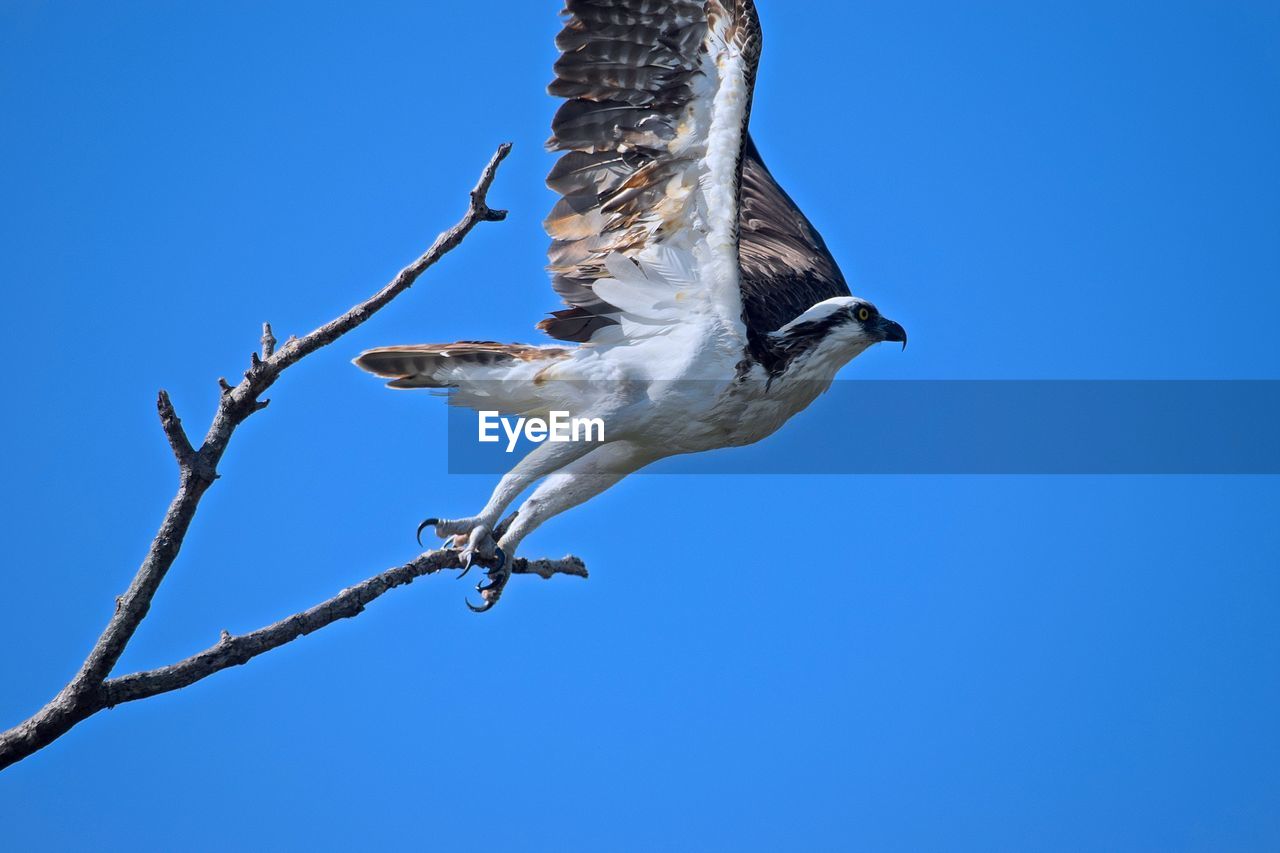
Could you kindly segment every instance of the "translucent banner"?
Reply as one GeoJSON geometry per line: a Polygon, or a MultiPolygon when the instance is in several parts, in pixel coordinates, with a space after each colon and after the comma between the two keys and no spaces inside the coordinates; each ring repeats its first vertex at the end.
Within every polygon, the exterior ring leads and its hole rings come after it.
{"type": "MultiPolygon", "coordinates": [[[[1280,474],[1280,381],[1039,381],[877,381],[839,380],[776,433],[753,445],[670,457],[645,468],[647,473],[771,474],[1280,474]]],[[[562,382],[537,392],[550,406],[502,414],[499,402],[480,412],[457,406],[449,408],[448,466],[451,473],[503,473],[536,445],[546,441],[608,442],[619,437],[610,430],[647,406],[650,394],[678,394],[690,399],[709,399],[726,392],[726,383],[684,382],[655,387],[597,387],[562,382]],[[615,412],[601,411],[600,400],[610,400],[615,412]]],[[[511,399],[511,388],[469,388],[468,401],[511,399]]],[[[765,393],[764,388],[739,389],[740,393],[765,393]]],[[[657,439],[640,432],[639,441],[657,439]]]]}

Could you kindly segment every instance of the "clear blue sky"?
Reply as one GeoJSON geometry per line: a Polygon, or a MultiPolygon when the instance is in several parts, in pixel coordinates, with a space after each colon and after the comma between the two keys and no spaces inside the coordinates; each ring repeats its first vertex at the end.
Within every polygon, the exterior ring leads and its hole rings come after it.
{"type": "MultiPolygon", "coordinates": [[[[586,557],[590,581],[517,579],[496,611],[476,618],[461,606],[466,584],[435,577],[384,597],[363,615],[178,693],[103,713],[0,777],[0,849],[330,849],[376,845],[452,850],[1274,850],[1280,848],[1280,481],[1263,477],[705,477],[641,476],[537,531],[526,553],[586,557]]],[[[216,377],[241,371],[264,319],[284,335],[306,331],[375,289],[462,211],[465,191],[497,142],[517,143],[492,197],[512,218],[483,229],[384,315],[290,373],[237,438],[180,557],[121,667],[157,666],[311,604],[415,553],[411,532],[423,515],[473,512],[493,478],[446,476],[440,402],[386,391],[347,362],[368,345],[463,338],[537,339],[531,323],[556,303],[543,275],[549,79],[558,3],[79,3],[6,0],[0,7],[0,272],[5,298],[4,604],[0,621],[0,726],[15,723],[52,696],[83,658],[145,550],[176,480],[152,407],[157,387],[168,388],[188,425],[203,429],[216,399],[216,377]]],[[[752,128],[772,169],[819,226],[859,293],[910,328],[912,348],[869,352],[846,375],[874,378],[1280,378],[1280,13],[1274,3],[760,2],[767,42],[752,128]]],[[[843,425],[818,402],[809,412],[838,443],[843,425]]]]}

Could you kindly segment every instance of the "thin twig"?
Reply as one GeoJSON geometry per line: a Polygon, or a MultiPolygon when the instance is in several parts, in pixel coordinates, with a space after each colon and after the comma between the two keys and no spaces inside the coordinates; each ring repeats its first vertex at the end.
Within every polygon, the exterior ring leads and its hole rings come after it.
{"type": "Polygon", "coordinates": [[[157,406],[162,428],[178,463],[181,468],[186,468],[190,466],[195,452],[175,411],[167,391],[161,390],[158,394],[157,406]]]}
{"type": "Polygon", "coordinates": [[[261,354],[263,359],[268,359],[273,355],[277,341],[272,331],[270,323],[264,322],[263,324],[261,340],[262,353],[261,354]]]}
{"type": "MultiPolygon", "coordinates": [[[[222,392],[217,411],[199,449],[194,449],[166,392],[159,392],[158,407],[162,428],[180,466],[179,488],[145,557],[126,592],[118,597],[111,619],[74,678],[47,705],[26,721],[0,735],[0,770],[37,751],[104,707],[181,687],[336,621],[357,614],[369,601],[419,575],[443,568],[457,557],[429,553],[408,564],[375,577],[316,607],[250,634],[227,638],[211,649],[167,668],[106,680],[149,609],[155,593],[178,554],[204,492],[218,479],[217,467],[237,427],[270,401],[259,398],[288,367],[358,327],[410,286],[443,256],[456,247],[478,223],[502,220],[507,213],[487,207],[487,193],[511,145],[503,144],[491,158],[472,192],[464,218],[437,238],[431,247],[373,296],[303,337],[290,337],[279,350],[269,325],[264,324],[260,352],[253,353],[243,379],[234,386],[219,378],[222,392]]],[[[557,573],[586,575],[579,560],[518,562],[516,570],[548,577],[557,573]]]]}

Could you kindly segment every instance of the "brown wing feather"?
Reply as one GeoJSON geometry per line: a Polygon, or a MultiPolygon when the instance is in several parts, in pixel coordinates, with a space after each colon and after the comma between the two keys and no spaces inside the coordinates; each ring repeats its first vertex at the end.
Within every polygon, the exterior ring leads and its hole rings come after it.
{"type": "Polygon", "coordinates": [[[817,303],[832,297],[851,295],[846,281],[820,235],[766,168],[754,143],[748,135],[744,150],[740,194],[739,242],[740,282],[749,341],[755,345],[763,334],[778,329],[817,303]]]}
{"type": "Polygon", "coordinates": [[[694,172],[690,159],[673,153],[671,144],[689,123],[695,86],[707,48],[708,10],[725,15],[740,29],[737,38],[744,47],[753,78],[759,47],[759,32],[752,0],[566,0],[564,28],[556,41],[562,51],[549,92],[568,99],[554,117],[548,148],[565,151],[546,183],[563,197],[543,223],[552,239],[548,265],[554,288],[570,307],[554,313],[538,327],[558,339],[583,342],[616,321],[608,316],[618,310],[594,294],[592,283],[608,276],[603,259],[615,252],[630,256],[655,234],[680,219],[679,187],[688,185],[694,172]]]}

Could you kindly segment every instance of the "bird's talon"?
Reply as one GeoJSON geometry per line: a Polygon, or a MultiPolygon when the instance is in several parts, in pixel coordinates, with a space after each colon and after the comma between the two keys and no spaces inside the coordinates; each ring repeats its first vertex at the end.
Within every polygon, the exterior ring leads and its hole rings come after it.
{"type": "Polygon", "coordinates": [[[416,533],[420,546],[422,531],[434,525],[438,536],[444,531],[457,531],[444,536],[443,549],[458,550],[459,579],[466,577],[476,564],[486,567],[487,578],[478,583],[476,587],[484,602],[478,606],[466,601],[468,608],[474,612],[486,612],[495,605],[511,575],[507,568],[509,560],[505,550],[498,547],[488,526],[473,519],[445,520],[432,517],[425,520],[419,525],[416,533]]]}
{"type": "Polygon", "coordinates": [[[421,537],[423,530],[430,526],[435,526],[439,520],[435,518],[429,518],[421,522],[416,531],[416,538],[420,547],[425,547],[422,542],[421,537]]]}
{"type": "Polygon", "coordinates": [[[464,602],[469,609],[474,613],[484,613],[491,609],[496,601],[496,599],[492,600],[487,600],[484,605],[478,607],[472,604],[469,600],[464,598],[464,602]]]}
{"type": "Polygon", "coordinates": [[[474,612],[485,612],[491,609],[500,598],[512,573],[506,569],[507,557],[503,549],[495,547],[494,552],[495,565],[487,570],[487,577],[476,584],[476,590],[482,597],[484,604],[478,607],[467,602],[469,608],[474,612]]]}

